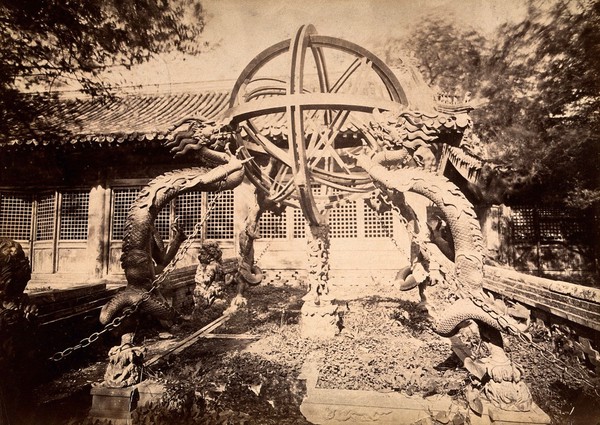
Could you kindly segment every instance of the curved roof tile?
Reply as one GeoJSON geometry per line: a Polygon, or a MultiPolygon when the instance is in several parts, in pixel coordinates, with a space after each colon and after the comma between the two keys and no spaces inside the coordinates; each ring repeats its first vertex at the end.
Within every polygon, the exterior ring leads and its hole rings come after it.
{"type": "MultiPolygon", "coordinates": [[[[31,140],[14,138],[1,146],[75,145],[79,144],[118,145],[127,142],[161,140],[168,138],[169,128],[175,123],[186,117],[205,118],[213,121],[228,108],[230,93],[226,90],[207,91],[172,94],[128,95],[103,102],[94,99],[80,100],[67,100],[49,106],[45,115],[52,115],[61,119],[66,129],[70,135],[62,140],[31,140]]],[[[405,114],[402,121],[403,129],[402,137],[409,141],[418,139],[430,140],[436,137],[436,124],[449,128],[466,125],[469,119],[466,114],[452,115],[447,116],[434,112],[410,111],[410,116],[405,114]]],[[[267,136],[287,139],[288,127],[284,113],[272,113],[252,118],[253,123],[267,136]]],[[[367,123],[365,113],[352,112],[338,128],[339,134],[346,137],[351,135],[355,137],[367,123]]],[[[315,122],[315,114],[305,116],[305,121],[307,133],[312,133],[320,128],[320,124],[315,122]]]]}

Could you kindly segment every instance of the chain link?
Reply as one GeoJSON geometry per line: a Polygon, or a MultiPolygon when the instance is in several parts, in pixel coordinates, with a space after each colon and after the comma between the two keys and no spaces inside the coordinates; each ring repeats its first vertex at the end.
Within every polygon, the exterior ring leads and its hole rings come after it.
{"type": "MultiPolygon", "coordinates": [[[[263,250],[256,257],[255,255],[254,264],[257,265],[260,260],[266,253],[269,249],[274,240],[274,238],[269,238],[263,250]]],[[[275,234],[280,234],[282,229],[281,230],[281,225],[279,220],[275,220],[275,234]]],[[[283,212],[282,215],[283,217],[283,212]]]]}
{"type": "MultiPolygon", "coordinates": [[[[386,235],[392,242],[398,251],[405,257],[410,261],[410,255],[408,255],[406,251],[400,244],[393,235],[393,231],[388,227],[380,213],[376,211],[376,216],[378,220],[380,225],[386,234],[386,235]]],[[[395,206],[391,206],[394,210],[398,215],[402,223],[408,228],[408,224],[405,218],[400,214],[398,206],[395,210],[394,207],[395,206]]]]}
{"type": "Polygon", "coordinates": [[[77,344],[73,346],[57,352],[52,355],[49,360],[56,362],[60,361],[80,349],[85,348],[99,339],[102,335],[119,327],[126,318],[136,313],[142,304],[149,300],[155,290],[157,290],[167,277],[175,268],[177,264],[185,255],[200,232],[204,224],[211,214],[223,192],[222,188],[227,176],[220,182],[216,197],[215,196],[208,207],[206,213],[199,222],[195,225],[192,233],[186,240],[177,252],[173,259],[153,281],[152,287],[139,298],[134,304],[123,309],[122,313],[104,326],[102,330],[93,333],[89,336],[83,339],[77,344]]]}
{"type": "Polygon", "coordinates": [[[259,254],[259,255],[255,257],[254,262],[255,266],[265,254],[268,250],[273,242],[273,238],[270,238],[267,242],[264,248],[259,254]]]}
{"type": "MultiPolygon", "coordinates": [[[[433,255],[429,252],[426,241],[412,230],[408,220],[405,218],[400,209],[390,198],[387,192],[383,189],[379,188],[383,201],[395,211],[401,222],[404,226],[412,242],[418,246],[419,250],[425,253],[430,257],[433,255]]],[[[407,255],[406,251],[402,248],[398,242],[393,236],[380,217],[381,222],[393,243],[403,255],[407,255]]],[[[449,274],[450,274],[452,270],[442,270],[449,274]]],[[[408,257],[410,261],[410,256],[408,256],[408,257]]]]}

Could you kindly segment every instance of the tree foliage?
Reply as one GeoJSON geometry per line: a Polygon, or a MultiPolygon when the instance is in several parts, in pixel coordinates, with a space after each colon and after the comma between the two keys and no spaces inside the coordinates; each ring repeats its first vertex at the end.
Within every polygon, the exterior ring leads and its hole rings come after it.
{"type": "MultiPolygon", "coordinates": [[[[485,146],[489,158],[494,162],[508,165],[527,184],[521,191],[521,201],[561,203],[581,209],[600,204],[600,28],[600,3],[594,1],[540,2],[531,0],[524,18],[520,22],[504,24],[487,40],[475,31],[463,29],[442,20],[425,20],[402,42],[415,55],[426,80],[444,92],[471,93],[477,108],[473,114],[477,132],[485,146]]],[[[393,40],[387,44],[386,59],[393,63],[398,42],[393,40]]]]}
{"type": "Polygon", "coordinates": [[[486,48],[486,39],[475,30],[461,28],[451,22],[438,18],[429,17],[418,23],[405,39],[392,39],[385,43],[383,51],[383,59],[392,67],[398,65],[403,53],[416,58],[426,83],[442,92],[448,93],[461,92],[470,92],[476,89],[483,65],[486,48]]]}
{"type": "Polygon", "coordinates": [[[28,1],[0,0],[0,117],[0,137],[32,137],[53,130],[58,130],[60,126],[43,117],[43,112],[49,99],[47,94],[25,94],[32,87],[47,89],[74,82],[80,85],[90,95],[105,95],[109,85],[99,77],[108,67],[115,66],[131,67],[148,59],[155,54],[175,49],[191,53],[198,52],[198,39],[204,25],[204,14],[200,3],[193,0],[43,0],[28,1]]]}
{"type": "Polygon", "coordinates": [[[492,157],[503,161],[530,178],[528,198],[583,208],[598,204],[600,200],[600,61],[600,2],[558,2],[549,7],[543,3],[531,3],[526,17],[520,23],[503,25],[496,37],[497,41],[488,59],[486,74],[480,92],[489,101],[479,113],[480,131],[492,157]]]}

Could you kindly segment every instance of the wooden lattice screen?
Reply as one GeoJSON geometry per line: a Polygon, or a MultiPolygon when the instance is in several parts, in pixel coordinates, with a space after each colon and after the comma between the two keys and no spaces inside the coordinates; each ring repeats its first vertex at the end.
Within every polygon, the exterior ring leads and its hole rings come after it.
{"type": "MultiPolygon", "coordinates": [[[[117,188],[113,189],[112,223],[111,240],[121,240],[124,235],[124,228],[128,212],[131,205],[135,200],[142,187],[129,187],[125,188],[117,188]]],[[[170,208],[164,208],[158,215],[154,224],[161,238],[166,241],[170,239],[171,212],[170,208]]]]}
{"type": "Polygon", "coordinates": [[[17,240],[29,240],[31,233],[31,220],[33,208],[33,203],[32,196],[28,194],[0,194],[0,236],[11,238],[17,240]]]}
{"type": "Polygon", "coordinates": [[[590,271],[595,268],[595,239],[593,217],[588,214],[579,211],[562,208],[526,206],[512,207],[508,222],[509,264],[519,270],[535,272],[539,274],[590,271]]]}
{"type": "Polygon", "coordinates": [[[511,235],[513,243],[528,243],[532,244],[543,243],[574,243],[589,242],[591,234],[590,224],[590,217],[583,213],[576,211],[563,208],[523,207],[513,207],[511,213],[511,235]]]}

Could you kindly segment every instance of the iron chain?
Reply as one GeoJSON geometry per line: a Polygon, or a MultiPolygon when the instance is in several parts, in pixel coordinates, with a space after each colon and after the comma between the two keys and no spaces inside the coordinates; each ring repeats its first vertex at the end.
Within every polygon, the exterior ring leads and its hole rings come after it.
{"type": "MultiPolygon", "coordinates": [[[[387,193],[383,189],[379,188],[383,201],[395,211],[401,222],[404,226],[412,242],[416,244],[422,252],[427,253],[429,257],[432,257],[431,253],[429,253],[426,242],[420,237],[411,229],[409,224],[407,220],[402,213],[399,207],[392,201],[387,193]]],[[[384,229],[394,244],[397,248],[403,255],[407,255],[405,250],[401,247],[396,239],[391,234],[389,230],[385,225],[381,219],[384,229]]],[[[447,274],[450,274],[450,270],[446,270],[447,274]]],[[[409,255],[408,257],[410,261],[411,260],[409,255]]]]}
{"type": "Polygon", "coordinates": [[[267,242],[264,248],[254,260],[254,264],[257,264],[260,260],[263,257],[270,247],[273,241],[273,238],[270,238],[267,242]]]}
{"type": "Polygon", "coordinates": [[[204,224],[211,214],[218,201],[222,195],[222,189],[223,183],[226,179],[227,175],[220,183],[217,194],[213,199],[207,209],[206,213],[199,222],[195,225],[192,233],[180,248],[171,262],[165,268],[154,280],[150,289],[146,292],[131,306],[124,308],[121,314],[105,325],[103,329],[84,338],[77,344],[73,346],[57,352],[52,355],[49,360],[56,362],[60,361],[80,349],[85,348],[100,338],[104,334],[111,331],[120,326],[125,319],[137,312],[141,305],[145,302],[149,300],[155,290],[157,290],[187,252],[191,246],[194,240],[200,232],[204,224]]]}
{"type": "MultiPolygon", "coordinates": [[[[377,217],[380,225],[388,237],[392,242],[396,248],[402,255],[406,257],[410,260],[410,255],[407,255],[406,251],[400,244],[393,235],[393,231],[388,227],[383,219],[382,214],[376,213],[377,217]]],[[[397,213],[406,228],[407,226],[406,220],[400,213],[398,207],[391,206],[397,213]]]]}
{"type": "MultiPolygon", "coordinates": [[[[254,260],[254,264],[256,265],[269,249],[274,239],[272,236],[271,238],[269,238],[264,248],[254,260]]],[[[276,234],[280,234],[282,229],[280,223],[277,219],[275,222],[275,232],[276,234]]]]}

